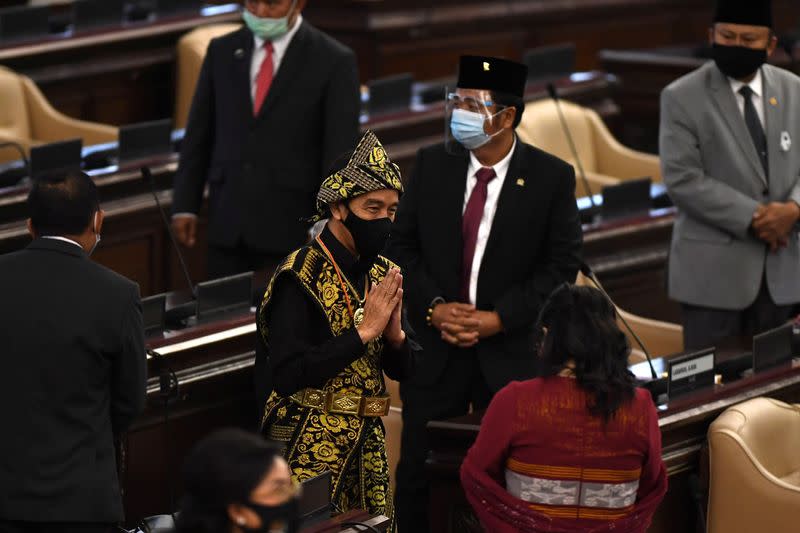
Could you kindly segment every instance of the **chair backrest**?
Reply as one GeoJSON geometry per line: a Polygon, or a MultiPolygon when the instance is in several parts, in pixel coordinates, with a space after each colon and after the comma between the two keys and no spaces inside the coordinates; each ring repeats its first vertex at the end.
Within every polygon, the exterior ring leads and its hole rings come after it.
{"type": "MultiPolygon", "coordinates": [[[[635,315],[617,307],[618,318],[616,323],[628,338],[632,351],[629,361],[633,363],[645,361],[645,357],[637,342],[625,326],[620,317],[624,318],[646,346],[652,357],[661,357],[679,354],[683,351],[683,330],[680,325],[651,319],[635,315]]],[[[574,284],[584,286],[594,286],[580,271],[574,284]]]]}
{"type": "MultiPolygon", "coordinates": [[[[553,100],[547,99],[533,102],[527,104],[520,124],[517,129],[517,133],[520,139],[560,158],[573,163],[574,158],[570,149],[567,137],[562,127],[557,108],[553,100]]],[[[596,172],[597,166],[595,145],[593,137],[593,128],[586,109],[566,101],[561,101],[561,108],[568,125],[583,167],[586,172],[596,172]]]]}
{"type": "Polygon", "coordinates": [[[32,137],[27,101],[21,77],[10,69],[0,66],[0,102],[4,103],[0,107],[0,135],[7,138],[15,138],[28,139],[32,137]]]}
{"type": "Polygon", "coordinates": [[[208,45],[212,39],[240,29],[241,24],[229,23],[204,26],[197,28],[183,36],[178,42],[177,49],[176,102],[175,106],[174,125],[176,129],[184,128],[187,123],[192,100],[199,75],[208,45]]]}
{"type": "Polygon", "coordinates": [[[775,477],[782,478],[792,473],[800,471],[800,408],[773,399],[757,398],[737,405],[727,410],[710,425],[709,434],[723,432],[735,438],[742,446],[749,450],[753,458],[775,477]]]}
{"type": "Polygon", "coordinates": [[[748,533],[752,531],[768,531],[772,533],[793,533],[797,531],[800,501],[800,406],[787,404],[773,399],[755,398],[729,408],[712,423],[708,430],[710,476],[707,527],[709,533],[748,533]]]}

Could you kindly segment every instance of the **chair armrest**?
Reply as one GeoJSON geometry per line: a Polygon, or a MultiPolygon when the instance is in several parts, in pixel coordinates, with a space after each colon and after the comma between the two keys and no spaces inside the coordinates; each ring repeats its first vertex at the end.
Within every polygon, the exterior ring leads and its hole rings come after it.
{"type": "MultiPolygon", "coordinates": [[[[624,318],[642,341],[653,357],[669,356],[679,354],[684,351],[683,336],[683,329],[681,325],[651,319],[631,314],[617,307],[618,314],[624,318]]],[[[620,322],[620,326],[629,338],[632,347],[637,348],[638,344],[631,336],[620,322]]]]}
{"type": "Polygon", "coordinates": [[[59,112],[50,104],[31,79],[21,75],[26,94],[32,133],[32,137],[39,141],[46,142],[52,142],[74,138],[82,138],[84,146],[114,141],[118,139],[118,128],[109,125],[74,119],[59,112]]]}
{"type": "Polygon", "coordinates": [[[592,128],[595,146],[597,170],[604,174],[624,179],[640,178],[648,176],[652,178],[653,182],[662,182],[659,157],[655,155],[637,151],[620,144],[613,136],[597,114],[591,110],[587,110],[588,118],[592,128]]]}

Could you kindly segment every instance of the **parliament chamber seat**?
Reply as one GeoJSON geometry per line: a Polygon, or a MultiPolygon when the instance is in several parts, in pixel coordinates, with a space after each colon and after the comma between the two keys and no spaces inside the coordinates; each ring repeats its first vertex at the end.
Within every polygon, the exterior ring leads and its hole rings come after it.
{"type": "MultiPolygon", "coordinates": [[[[74,119],[62,114],[51,105],[31,79],[4,67],[0,66],[0,109],[0,142],[15,142],[22,146],[26,153],[35,145],[45,143],[81,137],[84,145],[97,144],[114,141],[118,136],[118,129],[113,126],[74,119]]],[[[0,163],[20,158],[19,153],[11,148],[0,149],[0,163]]]]}
{"type": "MultiPolygon", "coordinates": [[[[637,342],[626,328],[620,317],[624,318],[654,358],[659,357],[666,357],[679,354],[684,351],[683,338],[683,327],[677,324],[651,319],[633,314],[617,307],[618,319],[618,325],[628,338],[632,351],[629,362],[633,364],[642,362],[646,359],[637,342]]],[[[595,286],[583,274],[579,272],[576,279],[576,285],[589,286],[595,286]]]]}
{"type": "MultiPolygon", "coordinates": [[[[658,157],[627,148],[617,141],[595,111],[566,101],[561,101],[561,107],[572,136],[592,194],[600,193],[603,187],[617,184],[625,180],[650,177],[654,183],[662,181],[658,157]]],[[[560,120],[558,110],[552,99],[546,99],[527,104],[522,120],[517,130],[520,139],[576,165],[560,120]]],[[[576,176],[576,197],[586,196],[587,192],[579,176],[576,176]]]]}
{"type": "Polygon", "coordinates": [[[215,38],[237,30],[242,25],[233,23],[226,23],[203,26],[191,31],[182,37],[177,43],[176,83],[174,125],[175,129],[181,129],[186,127],[195,88],[206,52],[208,46],[211,40],[215,38]]]}
{"type": "Polygon", "coordinates": [[[396,477],[395,477],[397,465],[400,457],[402,425],[402,401],[400,397],[399,386],[399,382],[384,376],[387,391],[387,395],[391,398],[391,404],[389,414],[382,418],[385,430],[387,459],[390,475],[390,487],[394,490],[396,477]]]}
{"type": "Polygon", "coordinates": [[[800,526],[800,426],[800,407],[769,398],[755,398],[728,408],[709,426],[708,437],[710,452],[710,473],[707,533],[734,533],[757,532],[783,533],[796,532],[800,526]]]}

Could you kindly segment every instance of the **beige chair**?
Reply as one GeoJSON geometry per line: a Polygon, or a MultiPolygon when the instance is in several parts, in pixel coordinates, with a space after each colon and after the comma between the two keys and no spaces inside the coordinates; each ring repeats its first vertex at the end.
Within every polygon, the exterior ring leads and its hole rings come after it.
{"type": "Polygon", "coordinates": [[[385,380],[387,392],[391,399],[391,405],[389,414],[382,418],[385,430],[387,458],[390,475],[390,485],[393,492],[395,487],[395,480],[396,468],[400,458],[402,425],[402,403],[399,392],[399,383],[385,376],[385,380]]]}
{"type": "Polygon", "coordinates": [[[708,432],[710,455],[710,473],[707,533],[750,533],[754,532],[787,533],[800,531],[800,406],[788,404],[768,398],[756,398],[727,409],[711,425],[708,432]]]}
{"type": "MultiPolygon", "coordinates": [[[[568,124],[586,176],[593,193],[600,193],[603,186],[616,184],[623,180],[650,176],[655,182],[662,181],[658,156],[635,151],[620,144],[611,134],[597,113],[590,109],[565,101],[560,102],[565,119],[568,124]]],[[[517,131],[520,139],[539,148],[574,164],[573,157],[553,100],[548,99],[528,103],[517,131]]],[[[586,196],[586,190],[579,176],[576,176],[576,196],[586,196]]]]}
{"type": "Polygon", "coordinates": [[[174,125],[175,129],[185,128],[187,123],[192,100],[197,82],[208,45],[212,39],[240,29],[240,24],[229,23],[225,24],[211,25],[199,27],[183,36],[177,44],[177,58],[176,91],[174,125]]]}
{"type": "MultiPolygon", "coordinates": [[[[663,357],[678,354],[684,351],[683,342],[683,330],[681,325],[645,318],[628,312],[617,307],[618,316],[624,317],[628,323],[649,350],[652,357],[663,357]]],[[[644,353],[640,351],[638,343],[628,331],[620,319],[618,319],[619,326],[628,338],[633,350],[629,359],[631,363],[637,363],[645,360],[644,353]]],[[[579,271],[575,284],[585,286],[595,286],[579,271]]]]}
{"type": "MultiPolygon", "coordinates": [[[[0,142],[17,142],[29,154],[30,147],[45,143],[80,137],[85,145],[114,141],[118,136],[118,130],[113,126],[73,119],[54,109],[31,79],[0,65],[0,142]]],[[[18,152],[10,148],[0,149],[0,163],[20,158],[18,152]]]]}

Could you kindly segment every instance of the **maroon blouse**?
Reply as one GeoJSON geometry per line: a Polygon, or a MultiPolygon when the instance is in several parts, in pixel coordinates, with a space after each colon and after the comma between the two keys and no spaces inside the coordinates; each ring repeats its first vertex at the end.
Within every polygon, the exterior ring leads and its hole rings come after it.
{"type": "Polygon", "coordinates": [[[483,419],[480,433],[462,465],[461,478],[466,495],[484,527],[491,533],[613,531],[619,533],[637,533],[646,531],[655,510],[667,490],[667,475],[661,456],[661,440],[657,414],[649,393],[638,388],[633,400],[620,408],[606,425],[600,417],[590,414],[587,408],[587,394],[572,377],[551,377],[511,383],[495,396],[483,419]]]}

